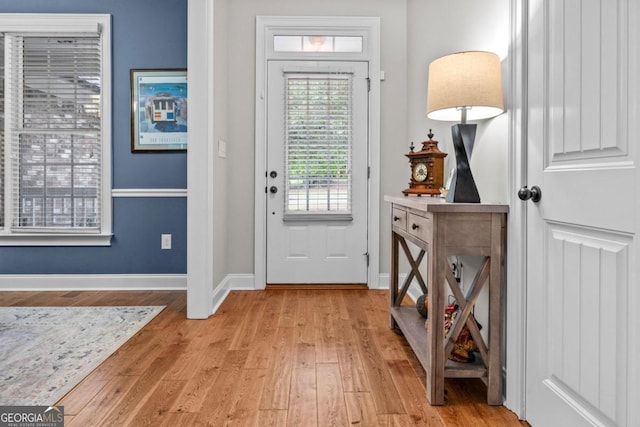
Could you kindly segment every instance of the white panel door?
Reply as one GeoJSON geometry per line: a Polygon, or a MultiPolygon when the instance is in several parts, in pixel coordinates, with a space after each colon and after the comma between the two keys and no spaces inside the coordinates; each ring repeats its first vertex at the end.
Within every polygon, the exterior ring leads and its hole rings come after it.
{"type": "Polygon", "coordinates": [[[534,426],[640,426],[639,363],[640,327],[638,313],[640,302],[638,287],[639,175],[638,171],[639,73],[638,65],[640,10],[637,0],[530,0],[529,5],[528,100],[528,185],[541,187],[542,197],[538,203],[527,201],[528,235],[527,291],[527,363],[526,418],[534,426]]]}
{"type": "Polygon", "coordinates": [[[367,87],[368,63],[360,62],[268,61],[267,118],[267,284],[298,284],[367,283],[367,246],[368,92],[367,87]]]}

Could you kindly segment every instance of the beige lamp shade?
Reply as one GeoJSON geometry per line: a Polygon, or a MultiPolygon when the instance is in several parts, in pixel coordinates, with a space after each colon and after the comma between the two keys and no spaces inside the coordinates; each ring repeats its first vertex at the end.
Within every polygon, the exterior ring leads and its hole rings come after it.
{"type": "Polygon", "coordinates": [[[466,119],[471,121],[490,118],[501,114],[504,110],[501,76],[501,65],[498,56],[492,52],[474,51],[467,51],[448,55],[435,60],[429,65],[427,104],[427,117],[434,120],[453,121],[460,121],[462,108],[467,110],[466,119]]]}

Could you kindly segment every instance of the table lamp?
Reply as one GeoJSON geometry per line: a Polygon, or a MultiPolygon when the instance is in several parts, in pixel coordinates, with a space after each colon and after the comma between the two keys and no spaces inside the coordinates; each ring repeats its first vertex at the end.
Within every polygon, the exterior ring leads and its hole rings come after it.
{"type": "Polygon", "coordinates": [[[451,54],[434,60],[429,66],[427,101],[427,117],[434,120],[461,122],[452,126],[453,143],[456,159],[456,168],[446,198],[447,202],[470,203],[480,203],[480,197],[469,165],[476,133],[477,124],[467,124],[467,119],[472,121],[486,119],[499,115],[504,111],[501,77],[501,65],[498,56],[492,52],[473,51],[451,54]]]}

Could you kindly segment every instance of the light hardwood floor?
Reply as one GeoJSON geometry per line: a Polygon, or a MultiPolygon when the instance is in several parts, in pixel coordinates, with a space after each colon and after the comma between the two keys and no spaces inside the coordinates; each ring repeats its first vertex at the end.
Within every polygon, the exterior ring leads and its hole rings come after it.
{"type": "Polygon", "coordinates": [[[479,380],[446,380],[447,405],[431,407],[425,399],[424,372],[403,337],[388,329],[388,292],[360,290],[264,290],[266,291],[232,291],[215,315],[206,320],[186,320],[186,292],[170,291],[136,292],[0,292],[0,306],[167,305],[166,309],[80,383],[57,404],[64,405],[66,426],[274,426],[461,426],[527,426],[505,408],[485,405],[485,385],[479,380]]]}

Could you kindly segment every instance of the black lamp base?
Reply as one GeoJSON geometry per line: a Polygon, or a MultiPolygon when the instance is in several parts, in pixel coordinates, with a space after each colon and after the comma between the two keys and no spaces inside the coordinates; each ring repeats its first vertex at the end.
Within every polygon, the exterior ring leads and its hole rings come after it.
{"type": "Polygon", "coordinates": [[[477,124],[456,124],[452,126],[452,133],[453,143],[456,159],[456,169],[449,188],[446,199],[447,202],[462,203],[480,203],[480,197],[473,177],[470,168],[469,161],[473,148],[476,132],[477,124]]]}

